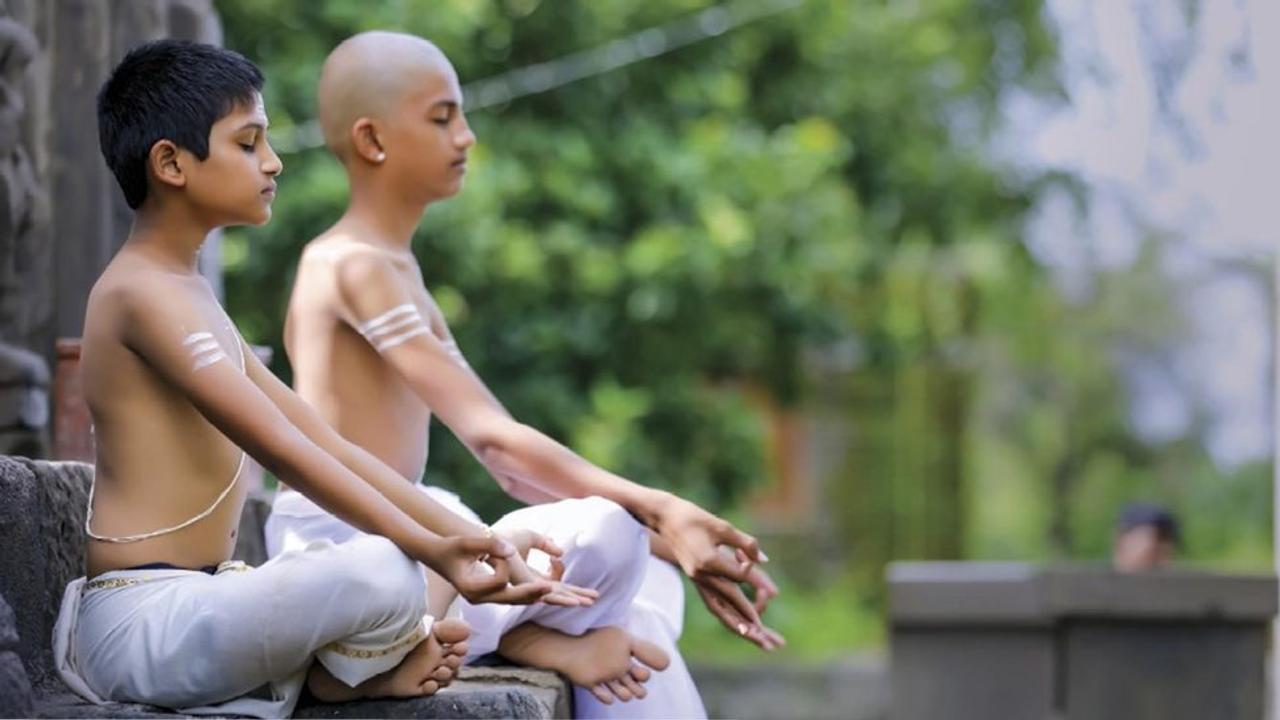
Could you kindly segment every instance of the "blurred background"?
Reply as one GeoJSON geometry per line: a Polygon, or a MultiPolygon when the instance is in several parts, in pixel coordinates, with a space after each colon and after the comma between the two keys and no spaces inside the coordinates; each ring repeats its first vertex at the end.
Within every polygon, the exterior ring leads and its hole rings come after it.
{"type": "MultiPolygon", "coordinates": [[[[1106,560],[1118,510],[1132,499],[1160,501],[1182,519],[1182,560],[1228,570],[1270,570],[1274,232],[1271,216],[1280,59],[1275,43],[1280,11],[1264,0],[802,0],[445,0],[360,3],[295,0],[217,0],[227,45],[263,65],[272,138],[286,165],[274,219],[266,228],[228,230],[221,247],[228,308],[251,342],[276,346],[274,369],[287,379],[280,325],[299,247],[338,218],[346,198],[345,176],[323,148],[313,117],[319,62],[336,43],[361,29],[399,29],[433,39],[456,65],[478,139],[464,193],[428,210],[415,245],[428,282],[474,367],[516,415],[621,475],[693,498],[765,538],[782,593],[766,616],[791,642],[768,661],[826,664],[884,648],[885,563],[899,559],[1106,560]]],[[[444,427],[434,428],[429,481],[458,489],[489,519],[513,507],[444,427]]],[[[767,657],[723,631],[691,594],[682,648],[695,663],[759,663],[767,657]]]]}

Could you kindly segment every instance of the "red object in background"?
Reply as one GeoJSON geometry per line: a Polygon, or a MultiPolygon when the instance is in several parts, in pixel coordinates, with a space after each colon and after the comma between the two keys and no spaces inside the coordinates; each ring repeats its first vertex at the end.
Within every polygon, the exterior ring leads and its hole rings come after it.
{"type": "Polygon", "coordinates": [[[91,417],[84,399],[79,372],[81,341],[77,338],[61,338],[56,341],[56,363],[53,381],[53,457],[57,460],[73,460],[91,463],[95,460],[95,452],[91,417]]]}

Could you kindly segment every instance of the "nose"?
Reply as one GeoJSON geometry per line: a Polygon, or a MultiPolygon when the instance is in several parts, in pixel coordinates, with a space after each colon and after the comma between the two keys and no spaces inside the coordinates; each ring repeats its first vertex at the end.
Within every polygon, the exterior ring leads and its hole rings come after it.
{"type": "Polygon", "coordinates": [[[476,137],[464,117],[461,124],[461,131],[455,135],[454,139],[455,145],[459,150],[466,150],[473,146],[476,142],[476,137]]]}
{"type": "Polygon", "coordinates": [[[283,170],[283,164],[280,158],[269,143],[265,143],[267,156],[260,169],[266,174],[274,177],[280,175],[283,170]]]}

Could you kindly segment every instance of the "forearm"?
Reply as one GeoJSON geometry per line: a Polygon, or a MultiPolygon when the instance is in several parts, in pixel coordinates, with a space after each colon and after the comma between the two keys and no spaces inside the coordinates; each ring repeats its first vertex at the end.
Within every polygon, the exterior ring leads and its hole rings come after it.
{"type": "Polygon", "coordinates": [[[650,550],[652,555],[658,558],[678,566],[679,564],[672,548],[666,540],[654,530],[650,528],[648,531],[650,542],[650,550]]]}
{"type": "Polygon", "coordinates": [[[270,471],[337,517],[365,532],[386,537],[410,555],[424,561],[433,551],[438,535],[401,510],[396,504],[355,475],[345,466],[305,437],[298,436],[273,443],[273,447],[252,454],[270,471]]]}
{"type": "Polygon", "coordinates": [[[539,431],[516,422],[511,432],[506,433],[502,441],[482,448],[477,454],[481,461],[495,476],[510,478],[514,487],[527,486],[530,492],[557,498],[603,497],[621,505],[646,526],[656,527],[659,514],[669,494],[635,483],[595,466],[539,431]]]}
{"type": "Polygon", "coordinates": [[[442,536],[483,536],[485,532],[482,526],[469,521],[453,512],[420,490],[412,483],[362,448],[339,438],[345,446],[337,453],[344,465],[382,496],[419,525],[442,536]]]}

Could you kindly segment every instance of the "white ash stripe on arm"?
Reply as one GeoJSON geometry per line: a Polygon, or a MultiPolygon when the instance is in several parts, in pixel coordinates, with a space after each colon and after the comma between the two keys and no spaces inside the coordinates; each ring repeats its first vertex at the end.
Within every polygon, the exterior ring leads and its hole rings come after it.
{"type": "Polygon", "coordinates": [[[197,332],[189,335],[182,343],[187,349],[192,361],[192,371],[198,371],[228,358],[217,341],[210,332],[197,332]]]}

